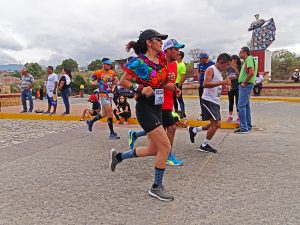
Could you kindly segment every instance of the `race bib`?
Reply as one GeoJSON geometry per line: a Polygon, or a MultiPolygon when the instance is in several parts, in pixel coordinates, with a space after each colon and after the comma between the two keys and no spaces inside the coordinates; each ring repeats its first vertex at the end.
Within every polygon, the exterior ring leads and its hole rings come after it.
{"type": "Polygon", "coordinates": [[[217,95],[219,97],[220,97],[222,92],[222,88],[218,88],[217,95]]]}
{"type": "Polygon", "coordinates": [[[162,105],[164,102],[164,90],[162,89],[156,89],[154,90],[155,98],[155,103],[153,104],[158,105],[162,105]]]}
{"type": "Polygon", "coordinates": [[[112,93],[108,93],[108,100],[111,101],[113,100],[114,95],[112,93]]]}
{"type": "Polygon", "coordinates": [[[234,72],[230,73],[229,72],[229,77],[235,77],[236,75],[236,73],[232,73],[234,72]]]}

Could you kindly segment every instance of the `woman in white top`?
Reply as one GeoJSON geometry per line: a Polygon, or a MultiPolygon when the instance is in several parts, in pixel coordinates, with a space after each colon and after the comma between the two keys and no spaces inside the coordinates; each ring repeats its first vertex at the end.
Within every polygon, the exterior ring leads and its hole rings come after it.
{"type": "Polygon", "coordinates": [[[71,92],[71,88],[70,86],[72,77],[71,72],[69,69],[64,68],[61,73],[61,76],[59,80],[59,89],[61,93],[61,94],[65,107],[66,110],[65,111],[63,114],[64,115],[70,114],[70,104],[69,99],[71,92]]]}

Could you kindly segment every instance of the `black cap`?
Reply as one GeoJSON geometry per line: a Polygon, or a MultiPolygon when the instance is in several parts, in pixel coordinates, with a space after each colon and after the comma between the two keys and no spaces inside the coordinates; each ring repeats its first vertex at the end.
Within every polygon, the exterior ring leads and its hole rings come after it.
{"type": "Polygon", "coordinates": [[[155,37],[161,38],[163,40],[167,39],[168,35],[164,34],[162,34],[152,29],[148,29],[144,31],[140,34],[139,39],[139,40],[143,42],[152,38],[155,37]]]}

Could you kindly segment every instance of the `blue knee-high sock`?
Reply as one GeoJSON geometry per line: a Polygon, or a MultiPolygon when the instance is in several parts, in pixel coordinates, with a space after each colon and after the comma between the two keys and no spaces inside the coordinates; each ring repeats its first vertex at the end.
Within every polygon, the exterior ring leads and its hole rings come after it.
{"type": "Polygon", "coordinates": [[[136,151],[134,148],[133,150],[125,151],[126,152],[121,152],[116,155],[117,160],[120,162],[125,159],[127,159],[137,157],[136,152],[136,151]]]}
{"type": "Polygon", "coordinates": [[[141,137],[146,135],[146,132],[143,130],[138,131],[134,132],[134,134],[136,138],[141,137]]]}
{"type": "Polygon", "coordinates": [[[161,185],[162,185],[164,173],[165,171],[165,169],[162,169],[155,167],[155,177],[154,181],[153,188],[155,188],[161,185]]]}

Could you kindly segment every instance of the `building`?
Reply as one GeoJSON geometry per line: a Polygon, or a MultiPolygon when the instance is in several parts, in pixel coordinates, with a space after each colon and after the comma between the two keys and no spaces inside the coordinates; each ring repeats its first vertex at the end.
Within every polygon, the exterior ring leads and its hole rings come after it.
{"type": "Polygon", "coordinates": [[[123,65],[129,62],[133,57],[131,55],[130,57],[123,59],[118,59],[114,60],[115,66],[115,70],[121,70],[123,65]]]}

